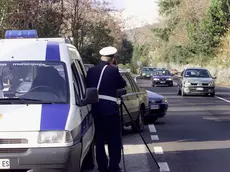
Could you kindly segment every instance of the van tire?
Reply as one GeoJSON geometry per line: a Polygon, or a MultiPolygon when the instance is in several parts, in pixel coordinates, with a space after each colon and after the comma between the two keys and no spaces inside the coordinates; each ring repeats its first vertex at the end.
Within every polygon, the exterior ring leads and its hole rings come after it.
{"type": "Polygon", "coordinates": [[[84,170],[90,170],[94,169],[95,165],[95,157],[94,144],[92,143],[90,147],[89,151],[85,157],[83,161],[81,169],[84,170]]]}

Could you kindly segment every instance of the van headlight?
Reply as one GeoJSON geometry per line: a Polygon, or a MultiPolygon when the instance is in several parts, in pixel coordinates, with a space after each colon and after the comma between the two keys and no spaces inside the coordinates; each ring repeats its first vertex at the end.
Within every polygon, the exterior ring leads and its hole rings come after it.
{"type": "Polygon", "coordinates": [[[167,78],[167,80],[171,81],[173,79],[171,78],[167,78]]]}
{"type": "Polygon", "coordinates": [[[71,133],[68,131],[43,131],[39,133],[38,138],[38,143],[41,144],[57,143],[61,144],[59,143],[71,143],[73,141],[71,133]]]}
{"type": "Polygon", "coordinates": [[[157,81],[161,79],[158,78],[154,78],[153,80],[157,81]]]}

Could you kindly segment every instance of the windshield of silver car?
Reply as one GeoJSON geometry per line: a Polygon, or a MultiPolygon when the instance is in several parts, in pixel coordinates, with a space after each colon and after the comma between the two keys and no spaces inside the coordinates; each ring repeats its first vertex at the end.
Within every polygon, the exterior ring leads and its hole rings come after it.
{"type": "Polygon", "coordinates": [[[204,78],[211,78],[211,76],[209,72],[205,69],[189,69],[187,70],[186,70],[184,75],[185,77],[189,77],[204,78]]]}

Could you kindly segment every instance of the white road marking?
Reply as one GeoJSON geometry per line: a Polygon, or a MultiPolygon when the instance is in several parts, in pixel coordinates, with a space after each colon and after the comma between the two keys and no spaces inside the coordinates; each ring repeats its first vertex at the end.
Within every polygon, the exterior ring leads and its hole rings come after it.
{"type": "Polygon", "coordinates": [[[151,135],[151,140],[155,141],[158,140],[159,140],[159,139],[158,135],[151,135]]]}
{"type": "Polygon", "coordinates": [[[167,163],[168,162],[159,162],[158,164],[160,167],[160,171],[162,172],[166,172],[170,171],[169,167],[167,163]]]}
{"type": "Polygon", "coordinates": [[[155,154],[164,154],[163,151],[162,147],[154,147],[154,150],[155,154]]]}
{"type": "Polygon", "coordinates": [[[155,127],[154,124],[150,124],[152,125],[148,125],[150,132],[157,132],[155,127]]]}
{"type": "Polygon", "coordinates": [[[217,98],[226,102],[230,103],[230,101],[221,97],[215,96],[217,98]]]}

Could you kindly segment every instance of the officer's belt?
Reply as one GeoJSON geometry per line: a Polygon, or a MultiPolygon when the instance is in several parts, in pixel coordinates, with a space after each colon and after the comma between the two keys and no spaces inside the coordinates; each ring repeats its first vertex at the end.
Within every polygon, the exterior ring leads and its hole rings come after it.
{"type": "Polygon", "coordinates": [[[104,95],[99,95],[99,99],[101,99],[115,102],[116,103],[119,105],[121,104],[121,100],[118,98],[113,97],[104,95]]]}

